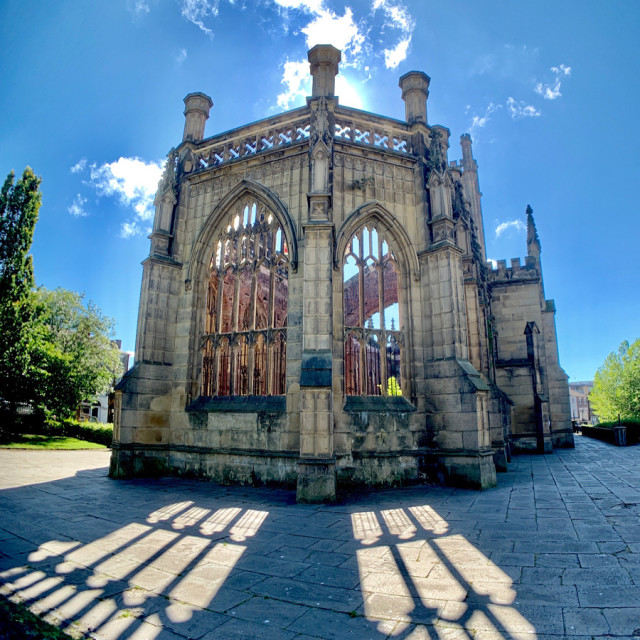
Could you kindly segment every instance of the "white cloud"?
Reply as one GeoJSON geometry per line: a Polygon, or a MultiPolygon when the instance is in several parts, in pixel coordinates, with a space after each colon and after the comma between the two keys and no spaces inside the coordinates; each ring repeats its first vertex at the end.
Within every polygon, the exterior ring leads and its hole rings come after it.
{"type": "Polygon", "coordinates": [[[219,10],[219,0],[182,0],[181,12],[182,16],[200,28],[205,34],[211,38],[213,37],[213,31],[205,25],[204,20],[210,16],[214,18],[217,17],[219,10]]]}
{"type": "MultiPolygon", "coordinates": [[[[285,86],[285,90],[277,96],[277,106],[284,110],[291,108],[297,102],[302,101],[311,94],[312,86],[312,79],[309,73],[309,63],[305,60],[287,61],[284,65],[282,82],[285,86]]],[[[336,77],[336,88],[335,92],[342,104],[357,108],[363,108],[362,99],[357,90],[342,73],[336,77]]]]}
{"type": "Polygon", "coordinates": [[[477,116],[473,116],[472,119],[471,129],[472,131],[476,129],[477,128],[483,128],[487,123],[490,119],[489,117],[485,115],[485,116],[481,117],[477,116]]]}
{"type": "Polygon", "coordinates": [[[552,88],[550,85],[543,85],[542,83],[538,83],[535,88],[535,92],[542,96],[546,99],[550,100],[554,100],[562,95],[560,91],[561,84],[558,80],[552,88]]]}
{"type": "Polygon", "coordinates": [[[489,75],[495,78],[517,80],[534,75],[539,66],[539,49],[525,45],[507,43],[505,44],[497,44],[490,50],[475,56],[469,61],[469,75],[489,75]]]}
{"type": "Polygon", "coordinates": [[[336,94],[339,98],[340,104],[349,106],[353,108],[362,109],[364,105],[360,94],[344,75],[341,74],[336,77],[336,94]]]}
{"type": "Polygon", "coordinates": [[[83,158],[79,160],[76,164],[71,167],[70,168],[70,172],[76,174],[74,173],[79,173],[85,170],[87,163],[87,158],[83,158]]]}
{"type": "MultiPolygon", "coordinates": [[[[523,101],[509,97],[504,104],[491,102],[481,114],[473,113],[470,125],[469,132],[476,142],[478,142],[478,134],[481,129],[485,128],[492,118],[493,114],[505,108],[512,119],[516,120],[528,117],[539,117],[542,112],[533,105],[527,104],[523,101]]],[[[465,109],[465,113],[469,113],[473,109],[468,104],[465,109]]]]}
{"type": "Polygon", "coordinates": [[[187,59],[188,55],[187,51],[185,48],[181,48],[178,52],[175,57],[175,62],[176,66],[179,66],[187,59]]]}
{"type": "Polygon", "coordinates": [[[365,38],[358,25],[354,22],[353,13],[350,7],[346,7],[344,14],[340,16],[331,10],[321,6],[318,10],[313,11],[314,18],[305,26],[300,31],[306,35],[306,44],[309,49],[318,44],[330,44],[341,50],[345,64],[358,64],[365,38]]]}
{"type": "Polygon", "coordinates": [[[386,68],[390,69],[394,69],[398,67],[400,63],[406,59],[409,45],[411,41],[410,35],[407,39],[402,40],[392,49],[385,49],[384,51],[386,68]]]}
{"type": "Polygon", "coordinates": [[[324,3],[324,0],[273,0],[278,7],[285,9],[300,9],[312,13],[319,13],[324,3]]]}
{"type": "MultiPolygon", "coordinates": [[[[354,68],[363,71],[366,75],[361,82],[372,76],[368,62],[376,56],[383,59],[387,69],[395,69],[407,58],[415,23],[406,6],[399,0],[372,0],[372,12],[361,20],[356,19],[351,6],[345,6],[344,13],[340,14],[328,7],[327,0],[270,0],[288,20],[295,11],[299,13],[303,24],[294,34],[304,35],[306,47],[310,48],[318,44],[331,44],[342,51],[341,69],[354,68]],[[384,46],[390,39],[386,34],[387,29],[399,33],[399,37],[394,34],[391,46],[384,46]]],[[[286,88],[277,98],[278,107],[287,108],[302,96],[309,95],[309,69],[306,61],[288,61],[284,62],[282,82],[286,88]]],[[[353,106],[363,103],[352,84],[343,82],[340,91],[336,90],[343,102],[353,106]]],[[[282,27],[286,32],[289,28],[286,24],[282,27]]],[[[335,82],[340,83],[340,75],[335,82]]]]}
{"type": "Polygon", "coordinates": [[[309,64],[307,60],[291,61],[287,60],[284,64],[282,82],[286,88],[277,98],[277,105],[282,109],[288,109],[299,98],[303,98],[311,93],[311,77],[309,73],[309,64]]]}
{"type": "Polygon", "coordinates": [[[84,208],[87,201],[88,200],[78,193],[74,199],[73,203],[68,207],[68,212],[75,217],[85,217],[88,215],[84,208]]]}
{"type": "Polygon", "coordinates": [[[121,157],[116,161],[98,166],[94,164],[90,166],[90,183],[100,196],[114,197],[124,206],[133,210],[134,215],[133,219],[122,224],[121,235],[126,237],[143,232],[140,224],[149,222],[154,216],[153,202],[157,187],[163,171],[163,162],[146,162],[136,157],[132,158],[121,157]]]}
{"type": "Polygon", "coordinates": [[[388,21],[392,27],[399,29],[405,32],[412,32],[415,25],[414,21],[407,9],[402,3],[396,1],[386,0],[374,0],[372,6],[372,10],[375,11],[379,9],[383,10],[388,21]]]}
{"type": "MultiPolygon", "coordinates": [[[[491,102],[486,108],[483,115],[480,116],[476,115],[472,116],[472,120],[470,128],[470,134],[473,135],[479,128],[484,128],[491,119],[490,115],[498,110],[502,109],[502,105],[491,102]]],[[[470,105],[467,105],[466,110],[467,112],[470,108],[470,105]]]]}
{"type": "Polygon", "coordinates": [[[496,227],[495,232],[497,238],[501,237],[502,234],[510,230],[513,230],[518,232],[522,232],[526,231],[526,226],[523,221],[519,219],[514,220],[501,223],[496,227]]]}
{"type": "Polygon", "coordinates": [[[415,26],[415,22],[408,10],[402,3],[397,0],[373,0],[372,7],[372,11],[382,10],[385,17],[385,26],[401,31],[400,39],[395,46],[384,49],[385,65],[387,69],[394,69],[398,67],[400,63],[407,58],[408,50],[412,37],[415,26]]]}
{"type": "Polygon", "coordinates": [[[537,83],[534,90],[537,94],[542,95],[544,99],[550,100],[554,100],[562,96],[561,89],[563,79],[571,75],[571,67],[561,64],[557,67],[551,67],[550,70],[555,76],[555,80],[551,84],[543,83],[537,83]]]}
{"type": "Polygon", "coordinates": [[[138,223],[136,222],[125,222],[121,224],[121,237],[126,239],[133,236],[141,234],[142,232],[138,223]]]}
{"type": "Polygon", "coordinates": [[[487,262],[491,263],[493,269],[497,269],[498,267],[498,265],[497,260],[496,260],[492,258],[487,258],[487,262]]]}
{"type": "Polygon", "coordinates": [[[532,105],[528,105],[523,101],[517,101],[512,97],[508,97],[506,104],[512,118],[514,119],[518,119],[526,117],[537,117],[541,115],[541,111],[537,109],[532,105]]]}
{"type": "Polygon", "coordinates": [[[127,8],[136,18],[149,13],[150,12],[150,8],[148,0],[129,0],[127,3],[127,8]]]}

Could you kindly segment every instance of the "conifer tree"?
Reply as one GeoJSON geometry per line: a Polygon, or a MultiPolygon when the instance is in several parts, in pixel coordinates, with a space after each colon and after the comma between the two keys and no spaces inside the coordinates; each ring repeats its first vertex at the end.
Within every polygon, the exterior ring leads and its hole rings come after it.
{"type": "Polygon", "coordinates": [[[0,399],[5,408],[15,414],[17,404],[29,399],[30,323],[33,317],[33,305],[31,294],[34,284],[32,257],[29,253],[41,202],[39,187],[41,181],[28,166],[16,184],[13,170],[7,177],[0,192],[0,399]]]}

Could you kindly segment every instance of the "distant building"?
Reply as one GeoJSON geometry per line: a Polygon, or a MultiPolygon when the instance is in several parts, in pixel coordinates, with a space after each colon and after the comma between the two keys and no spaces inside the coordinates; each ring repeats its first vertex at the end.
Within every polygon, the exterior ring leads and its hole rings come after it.
{"type": "MultiPolygon", "coordinates": [[[[113,389],[107,394],[99,394],[94,403],[83,402],[79,408],[78,413],[78,419],[94,422],[103,423],[113,423],[113,389]]],[[[114,342],[120,351],[120,359],[123,369],[123,374],[127,372],[129,367],[131,353],[122,350],[122,340],[115,340],[114,342]]],[[[113,388],[117,383],[119,378],[114,381],[113,388]]]]}
{"type": "Polygon", "coordinates": [[[579,423],[598,424],[598,418],[594,413],[589,402],[589,395],[593,387],[593,381],[581,381],[569,383],[571,419],[579,423]]]}

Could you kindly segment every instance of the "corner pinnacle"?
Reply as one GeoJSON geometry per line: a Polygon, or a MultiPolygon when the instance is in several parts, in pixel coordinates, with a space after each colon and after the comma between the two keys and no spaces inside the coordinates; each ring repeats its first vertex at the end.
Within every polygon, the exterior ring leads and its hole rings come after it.
{"type": "Polygon", "coordinates": [[[541,252],[541,245],[533,215],[533,211],[530,205],[527,205],[526,213],[527,215],[527,252],[529,256],[539,257],[541,252]]]}

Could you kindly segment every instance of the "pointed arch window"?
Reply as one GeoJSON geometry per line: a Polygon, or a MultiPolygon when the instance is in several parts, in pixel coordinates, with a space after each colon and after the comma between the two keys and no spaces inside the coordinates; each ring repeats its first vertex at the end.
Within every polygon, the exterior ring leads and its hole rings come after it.
{"type": "Polygon", "coordinates": [[[266,206],[252,199],[245,199],[234,208],[218,237],[211,263],[206,295],[205,332],[202,338],[202,395],[207,396],[260,396],[285,395],[289,250],[285,236],[276,217],[266,206]]]}
{"type": "Polygon", "coordinates": [[[375,225],[369,224],[355,233],[347,245],[343,258],[343,282],[345,391],[346,395],[389,396],[402,396],[401,362],[404,342],[401,327],[399,296],[399,271],[395,256],[384,235],[375,225]]]}

